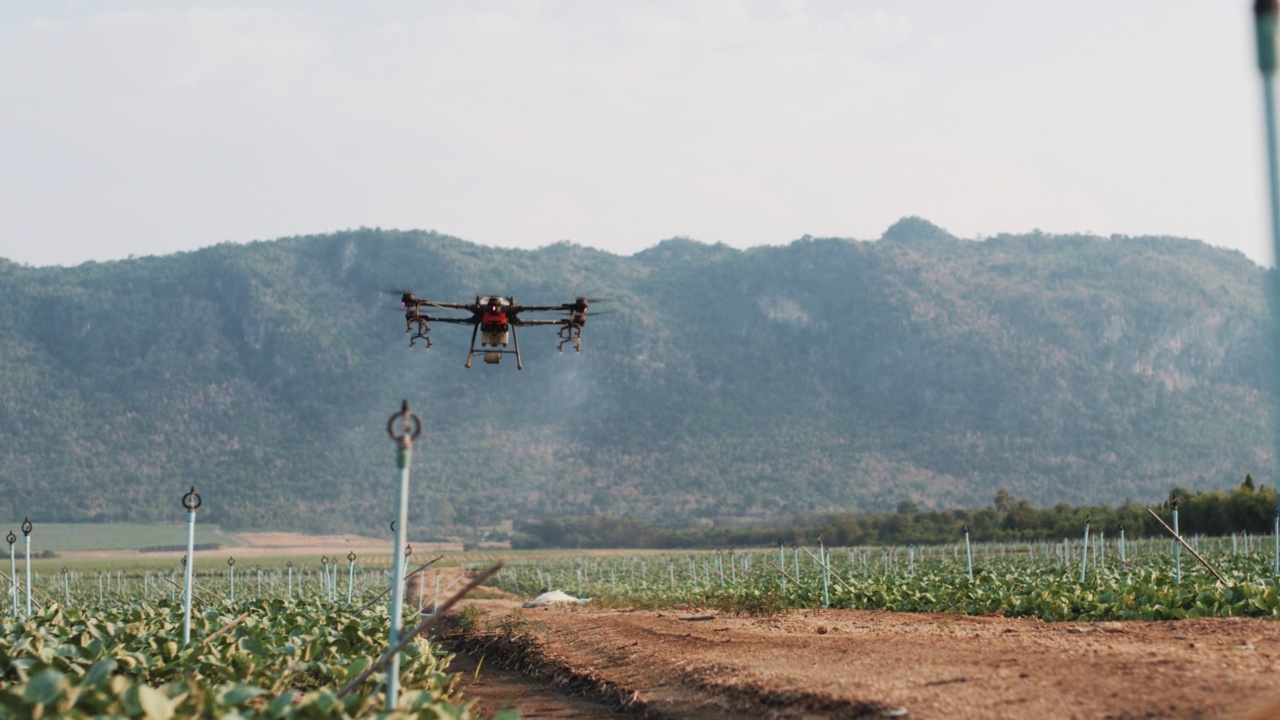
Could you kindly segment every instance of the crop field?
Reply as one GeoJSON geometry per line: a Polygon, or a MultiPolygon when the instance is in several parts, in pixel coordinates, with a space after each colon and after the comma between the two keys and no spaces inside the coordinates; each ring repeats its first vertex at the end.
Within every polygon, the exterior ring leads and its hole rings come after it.
{"type": "MultiPolygon", "coordinates": [[[[161,571],[116,569],[32,571],[30,611],[28,616],[24,567],[18,562],[16,584],[6,576],[0,635],[0,668],[5,668],[0,690],[0,717],[86,717],[102,715],[155,718],[179,716],[306,717],[360,717],[385,712],[385,672],[376,672],[344,694],[342,689],[387,651],[389,628],[386,564],[352,563],[344,559],[318,563],[299,558],[274,568],[242,568],[219,561],[197,563],[189,631],[185,632],[182,567],[161,571]]],[[[393,717],[467,718],[472,715],[455,691],[456,676],[447,671],[449,655],[421,636],[409,644],[401,658],[398,700],[393,717]]],[[[432,611],[435,597],[456,588],[439,586],[439,574],[420,572],[407,583],[406,627],[418,624],[414,610],[419,602],[432,611]]]]}
{"type": "Polygon", "coordinates": [[[1273,537],[1240,536],[1223,538],[1195,538],[1189,541],[1222,578],[1222,582],[1171,539],[1145,539],[1124,544],[1111,539],[1067,540],[1060,543],[1001,543],[915,547],[805,548],[601,557],[567,557],[511,562],[495,583],[506,590],[527,595],[558,588],[600,604],[645,607],[701,607],[751,614],[767,614],[789,609],[838,608],[1039,618],[1046,621],[1159,620],[1205,617],[1280,617],[1273,537]]]}
{"type": "MultiPolygon", "coordinates": [[[[422,607],[425,615],[457,590],[465,575],[505,558],[508,564],[488,585],[525,597],[555,589],[593,600],[587,615],[539,615],[537,621],[551,623],[565,653],[579,648],[584,673],[602,653],[661,631],[671,638],[663,655],[636,660],[657,678],[696,671],[698,667],[731,668],[755,642],[769,651],[762,663],[808,652],[818,632],[834,657],[864,626],[863,616],[837,614],[891,611],[902,623],[878,619],[872,626],[900,634],[883,645],[900,653],[916,642],[928,653],[937,617],[973,616],[1006,622],[1035,617],[1054,627],[1092,621],[1133,621],[1135,653],[1149,653],[1163,633],[1141,621],[1280,617],[1274,537],[1191,538],[1186,549],[1163,537],[1128,541],[1098,537],[1050,543],[960,543],[931,546],[826,548],[822,544],[712,552],[488,551],[451,555],[407,582],[408,608],[422,607]],[[673,639],[689,635],[669,608],[684,616],[724,618],[718,623],[695,623],[704,648],[735,638],[719,655],[698,658],[699,645],[677,650],[673,639]],[[581,636],[580,625],[599,637],[581,636]]],[[[125,717],[238,716],[247,717],[361,717],[385,713],[385,672],[376,672],[343,695],[341,690],[382,655],[388,647],[387,559],[301,556],[231,560],[229,550],[197,555],[190,640],[184,643],[183,564],[170,556],[153,568],[130,557],[113,567],[90,561],[33,563],[30,616],[26,609],[25,566],[16,559],[17,585],[5,574],[0,626],[0,718],[115,715],[125,717]]],[[[465,696],[466,679],[449,669],[451,655],[431,640],[417,638],[403,655],[395,716],[461,718],[476,716],[465,696]]],[[[698,698],[737,693],[747,713],[761,689],[747,665],[722,686],[680,699],[678,707],[697,707],[698,698]]],[[[1040,627],[978,625],[971,628],[986,644],[1064,635],[1040,627]]],[[[918,670],[926,687],[946,688],[957,666],[980,657],[952,642],[957,654],[946,666],[918,670]]],[[[796,680],[815,707],[841,697],[858,702],[857,690],[821,691],[814,671],[796,680]]],[[[992,689],[973,682],[968,718],[992,711],[992,689]]],[[[960,687],[911,701],[939,709],[956,700],[960,687]]],[[[1184,691],[1190,708],[1207,696],[1188,674],[1184,691]]],[[[525,627],[518,610],[503,609],[497,626],[525,627]]],[[[1271,632],[1234,626],[1227,630],[1270,639],[1271,632]]],[[[520,603],[491,594],[495,607],[518,608],[520,603]]],[[[1016,652],[1042,654],[1019,647],[996,654],[1006,664],[1016,652]]],[[[858,665],[857,672],[870,683],[877,668],[858,665]]],[[[854,657],[871,661],[871,646],[860,645],[854,657]]],[[[1114,651],[1119,662],[1139,663],[1141,658],[1114,651]]]]}

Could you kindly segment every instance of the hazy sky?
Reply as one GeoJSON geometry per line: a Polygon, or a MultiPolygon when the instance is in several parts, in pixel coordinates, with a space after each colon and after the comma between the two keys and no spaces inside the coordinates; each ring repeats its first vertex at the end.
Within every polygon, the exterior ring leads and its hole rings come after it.
{"type": "Polygon", "coordinates": [[[1011,0],[561,2],[557,1],[199,3],[42,0],[0,3],[0,256],[33,265],[70,264],[359,227],[430,229],[487,245],[534,248],[564,240],[628,255],[675,235],[740,247],[787,243],[805,234],[873,239],[903,215],[922,216],[964,238],[1023,231],[1180,235],[1239,250],[1270,265],[1261,110],[1249,0],[1079,0],[1065,4],[1011,0]]]}

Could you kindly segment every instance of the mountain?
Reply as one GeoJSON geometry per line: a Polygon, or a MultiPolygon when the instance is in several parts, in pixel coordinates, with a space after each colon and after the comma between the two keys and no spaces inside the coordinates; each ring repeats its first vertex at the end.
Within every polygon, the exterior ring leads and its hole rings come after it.
{"type": "Polygon", "coordinates": [[[171,520],[184,517],[179,498],[193,484],[206,500],[199,517],[230,528],[379,529],[393,518],[397,474],[386,421],[406,398],[425,426],[415,447],[411,498],[414,527],[436,528],[605,511],[669,524],[718,517],[773,517],[828,510],[882,510],[907,500],[922,508],[986,505],[999,488],[1041,505],[1159,499],[1175,484],[1194,489],[1234,488],[1243,476],[1273,477],[1262,269],[1239,253],[1168,237],[1001,235],[980,242],[958,239],[926,220],[906,217],[875,241],[804,238],[785,246],[741,250],[676,238],[627,258],[562,242],[532,252],[482,247],[432,232],[360,230],[64,268],[31,268],[0,260],[0,487],[0,516],[44,521],[171,520]],[[582,353],[556,353],[554,328],[524,328],[519,334],[525,364],[464,367],[469,328],[433,325],[433,349],[410,348],[393,288],[444,301],[498,293],[532,304],[562,303],[578,295],[608,297],[585,327],[582,353]]]}

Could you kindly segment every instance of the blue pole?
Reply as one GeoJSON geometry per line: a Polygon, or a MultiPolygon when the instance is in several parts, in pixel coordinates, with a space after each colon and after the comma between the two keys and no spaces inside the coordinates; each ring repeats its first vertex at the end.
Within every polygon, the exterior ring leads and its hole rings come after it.
{"type": "MultiPolygon", "coordinates": [[[[399,481],[397,522],[394,529],[395,537],[391,561],[393,570],[390,626],[390,646],[394,647],[400,643],[405,573],[404,561],[400,558],[400,551],[405,545],[408,511],[408,496],[413,440],[421,433],[421,422],[418,416],[410,412],[408,402],[404,399],[400,412],[391,416],[387,425],[387,433],[397,444],[397,462],[399,481]],[[396,420],[400,420],[400,434],[396,435],[396,420]]],[[[398,700],[398,684],[400,668],[400,653],[396,653],[388,664],[387,677],[387,710],[394,711],[398,700]]]]}
{"type": "MultiPolygon", "coordinates": [[[[409,558],[412,554],[412,545],[406,542],[403,554],[402,562],[403,562],[402,574],[406,587],[410,577],[408,571],[409,558]]],[[[402,610],[402,616],[403,614],[403,608],[402,610]]]]}
{"type": "Polygon", "coordinates": [[[1090,518],[1087,517],[1085,523],[1082,552],[1081,569],[1080,582],[1083,583],[1085,579],[1086,568],[1088,556],[1088,545],[1090,525],[1090,518]]]}
{"type": "MultiPolygon", "coordinates": [[[[1280,3],[1275,0],[1255,0],[1254,9],[1258,68],[1262,78],[1264,98],[1264,117],[1268,179],[1268,194],[1273,254],[1272,261],[1280,265],[1280,161],[1277,154],[1277,124],[1275,108],[1274,78],[1277,66],[1277,27],[1280,22],[1280,3]]],[[[1280,283],[1274,281],[1266,283],[1271,316],[1270,340],[1273,350],[1280,351],[1280,283]]],[[[1280,374],[1273,374],[1272,387],[1273,403],[1273,448],[1280,452],[1280,374]]],[[[1280,576],[1280,507],[1277,507],[1275,520],[1276,554],[1274,573],[1280,576]]]]}
{"type": "Polygon", "coordinates": [[[193,485],[189,492],[182,497],[182,505],[187,511],[187,552],[184,561],[184,590],[183,601],[184,605],[183,642],[184,647],[189,644],[191,626],[190,622],[193,587],[194,549],[194,535],[196,511],[202,503],[201,497],[197,494],[193,485]]]}
{"type": "Polygon", "coordinates": [[[16,535],[10,530],[6,537],[9,547],[11,570],[10,575],[11,581],[12,613],[15,618],[18,617],[19,612],[15,549],[16,535]]]}
{"type": "Polygon", "coordinates": [[[25,592],[25,598],[26,602],[25,607],[26,612],[25,618],[29,619],[32,614],[32,600],[31,596],[32,578],[30,551],[30,534],[33,528],[29,518],[24,518],[24,522],[21,527],[24,537],[25,592]]]}
{"type": "Polygon", "coordinates": [[[235,577],[234,570],[235,562],[234,557],[229,557],[227,563],[229,567],[230,594],[230,601],[233,605],[235,601],[235,577]]]}
{"type": "Polygon", "coordinates": [[[354,578],[354,564],[357,556],[352,550],[347,557],[349,564],[348,586],[347,601],[349,605],[352,601],[354,578]]]}
{"type": "Polygon", "coordinates": [[[289,600],[292,600],[293,571],[293,565],[292,561],[287,561],[287,570],[288,574],[287,589],[287,595],[289,600]]]}
{"type": "Polygon", "coordinates": [[[778,541],[779,555],[779,566],[781,573],[781,587],[783,592],[785,593],[787,589],[787,581],[785,571],[785,553],[783,540],[780,537],[778,541]]]}
{"type": "Polygon", "coordinates": [[[973,579],[972,555],[969,534],[969,529],[966,522],[962,527],[966,551],[967,563],[967,572],[969,580],[973,579]]]}
{"type": "Polygon", "coordinates": [[[829,607],[829,573],[827,557],[825,550],[825,545],[822,538],[818,538],[820,554],[822,565],[824,609],[829,607]]]}
{"type": "Polygon", "coordinates": [[[1175,538],[1180,535],[1178,517],[1179,499],[1175,497],[1171,500],[1172,516],[1172,525],[1175,537],[1174,544],[1175,558],[1175,582],[1180,585],[1181,581],[1180,560],[1180,550],[1181,544],[1175,538]]]}

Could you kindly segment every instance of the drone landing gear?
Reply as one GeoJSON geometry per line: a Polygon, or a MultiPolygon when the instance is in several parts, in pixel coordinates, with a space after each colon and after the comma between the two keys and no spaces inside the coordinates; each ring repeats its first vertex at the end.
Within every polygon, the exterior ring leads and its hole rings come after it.
{"type": "Polygon", "coordinates": [[[564,345],[572,343],[576,352],[581,352],[581,341],[582,327],[579,325],[565,325],[560,328],[558,332],[560,339],[558,346],[558,351],[563,352],[564,345]]]}
{"type": "MultiPolygon", "coordinates": [[[[487,332],[481,348],[477,350],[476,343],[477,336],[481,326],[477,325],[473,330],[470,350],[465,365],[469,370],[474,355],[481,354],[485,364],[499,364],[503,354],[515,354],[518,371],[523,369],[518,340],[514,326],[509,327],[511,339],[514,346],[514,350],[496,349],[500,345],[496,343],[491,345],[487,342],[489,333],[487,332]]],[[[502,342],[500,347],[505,347],[506,343],[502,342]]]]}
{"type": "Polygon", "coordinates": [[[432,343],[429,334],[430,329],[425,320],[419,317],[408,319],[406,330],[407,333],[411,333],[410,346],[412,349],[416,344],[416,340],[420,339],[425,340],[427,349],[432,348],[432,343]]]}

